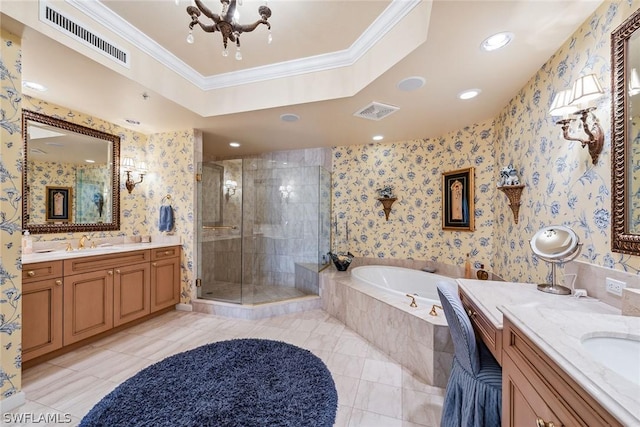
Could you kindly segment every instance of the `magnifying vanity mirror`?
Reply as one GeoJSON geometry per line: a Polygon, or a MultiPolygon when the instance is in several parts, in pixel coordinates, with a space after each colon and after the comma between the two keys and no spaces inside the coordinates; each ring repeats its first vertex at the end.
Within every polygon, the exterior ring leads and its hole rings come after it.
{"type": "Polygon", "coordinates": [[[530,245],[533,253],[540,258],[552,264],[551,284],[538,284],[538,290],[549,293],[564,295],[571,294],[571,290],[556,283],[556,264],[572,260],[578,255],[580,246],[578,237],[573,230],[565,226],[558,225],[545,227],[536,232],[530,241],[530,245]]]}
{"type": "Polygon", "coordinates": [[[120,224],[119,161],[120,137],[31,111],[23,109],[22,122],[23,150],[23,169],[22,173],[23,189],[23,211],[22,228],[32,234],[70,232],[81,232],[119,230],[120,224]]]}
{"type": "Polygon", "coordinates": [[[636,255],[640,255],[640,8],[612,33],[612,111],[613,117],[612,132],[612,251],[636,255]]]}

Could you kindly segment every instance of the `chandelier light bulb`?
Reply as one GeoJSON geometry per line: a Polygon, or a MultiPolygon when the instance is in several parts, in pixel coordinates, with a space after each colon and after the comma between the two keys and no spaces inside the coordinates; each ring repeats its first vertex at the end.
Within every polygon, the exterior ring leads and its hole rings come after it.
{"type": "Polygon", "coordinates": [[[192,31],[190,30],[188,35],[186,39],[187,43],[192,44],[194,43],[194,37],[192,31]]]}
{"type": "Polygon", "coordinates": [[[237,50],[235,55],[235,59],[238,60],[242,60],[242,55],[240,49],[240,47],[237,47],[237,50]]]}
{"type": "Polygon", "coordinates": [[[224,50],[223,48],[222,55],[223,57],[227,57],[229,53],[226,47],[224,50]]]}
{"type": "Polygon", "coordinates": [[[271,30],[269,30],[268,33],[268,44],[271,44],[273,39],[271,30]]]}

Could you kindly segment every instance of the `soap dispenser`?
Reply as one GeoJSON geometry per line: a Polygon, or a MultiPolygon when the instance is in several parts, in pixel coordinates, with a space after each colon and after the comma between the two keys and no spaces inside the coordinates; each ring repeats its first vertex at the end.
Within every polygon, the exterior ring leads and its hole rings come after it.
{"type": "Polygon", "coordinates": [[[25,230],[24,235],[22,239],[22,253],[25,254],[31,254],[33,251],[33,241],[28,230],[25,230]]]}
{"type": "Polygon", "coordinates": [[[467,253],[465,263],[465,270],[464,277],[468,279],[472,278],[471,268],[470,255],[471,254],[467,253]]]}

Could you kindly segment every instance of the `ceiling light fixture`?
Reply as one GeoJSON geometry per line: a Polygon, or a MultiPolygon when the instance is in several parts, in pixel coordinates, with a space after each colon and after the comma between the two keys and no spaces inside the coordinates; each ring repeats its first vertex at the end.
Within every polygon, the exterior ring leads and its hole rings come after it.
{"type": "Polygon", "coordinates": [[[376,141],[380,141],[383,140],[384,137],[381,135],[377,135],[372,137],[372,140],[376,141]]]}
{"type": "Polygon", "coordinates": [[[458,94],[458,98],[462,100],[466,100],[474,98],[480,94],[482,90],[478,89],[471,89],[462,92],[458,94]]]}
{"type": "MultiPolygon", "coordinates": [[[[201,0],[194,0],[194,4],[187,7],[187,12],[191,17],[191,22],[189,25],[189,33],[187,37],[187,43],[194,44],[193,27],[198,24],[203,31],[211,33],[218,31],[222,34],[224,48],[221,54],[225,57],[228,56],[227,44],[228,40],[236,43],[236,52],[235,56],[236,60],[241,60],[242,56],[240,49],[240,34],[244,32],[251,32],[257,28],[260,24],[266,25],[269,30],[268,39],[269,45],[272,41],[271,27],[268,19],[271,15],[271,10],[267,5],[262,5],[258,8],[258,12],[261,18],[253,23],[244,25],[237,22],[236,14],[237,0],[220,0],[222,7],[221,15],[214,13],[203,4],[201,0]],[[211,24],[204,24],[198,19],[203,14],[214,22],[211,24]]],[[[241,0],[238,3],[242,5],[241,0]]]]}
{"type": "Polygon", "coordinates": [[[514,34],[510,32],[501,32],[493,35],[484,40],[481,44],[481,48],[486,51],[492,51],[497,50],[504,47],[510,43],[514,38],[514,34]]]}
{"type": "Polygon", "coordinates": [[[23,81],[22,84],[23,88],[34,90],[39,92],[43,92],[47,91],[47,87],[38,83],[29,81],[23,81]]]}
{"type": "Polygon", "coordinates": [[[230,146],[235,148],[240,147],[240,143],[236,142],[230,142],[229,144],[230,146]]]}

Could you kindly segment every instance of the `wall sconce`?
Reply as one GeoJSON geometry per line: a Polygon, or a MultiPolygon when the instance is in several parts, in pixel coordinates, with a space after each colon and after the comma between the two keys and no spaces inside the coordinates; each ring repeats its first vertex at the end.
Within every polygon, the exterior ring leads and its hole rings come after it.
{"type": "Polygon", "coordinates": [[[236,193],[237,185],[238,185],[236,181],[230,180],[226,180],[225,183],[226,193],[226,197],[228,198],[236,193]]]}
{"type": "Polygon", "coordinates": [[[147,171],[146,162],[138,162],[137,167],[136,167],[134,159],[129,157],[123,157],[121,165],[125,172],[127,178],[125,182],[125,186],[130,194],[135,187],[135,186],[143,181],[143,178],[147,171]],[[139,181],[136,182],[132,179],[131,174],[137,171],[139,175],[139,181]]]}
{"type": "Polygon", "coordinates": [[[629,78],[629,96],[634,96],[640,93],[640,76],[638,72],[637,68],[632,68],[629,78]]]}
{"type": "Polygon", "coordinates": [[[290,199],[289,198],[292,194],[293,187],[290,185],[286,185],[288,186],[280,186],[279,189],[282,199],[286,200],[290,199]]]}
{"type": "Polygon", "coordinates": [[[561,119],[555,123],[562,126],[564,140],[577,141],[581,143],[583,148],[587,146],[593,163],[597,164],[598,158],[603,148],[604,140],[604,133],[595,114],[596,107],[589,107],[579,108],[589,102],[598,98],[604,93],[595,74],[590,74],[581,77],[574,83],[572,89],[559,92],[553,100],[549,113],[553,116],[565,116],[571,114],[578,115],[582,124],[582,129],[588,138],[580,138],[570,135],[570,123],[577,119],[573,118],[561,119]]]}

